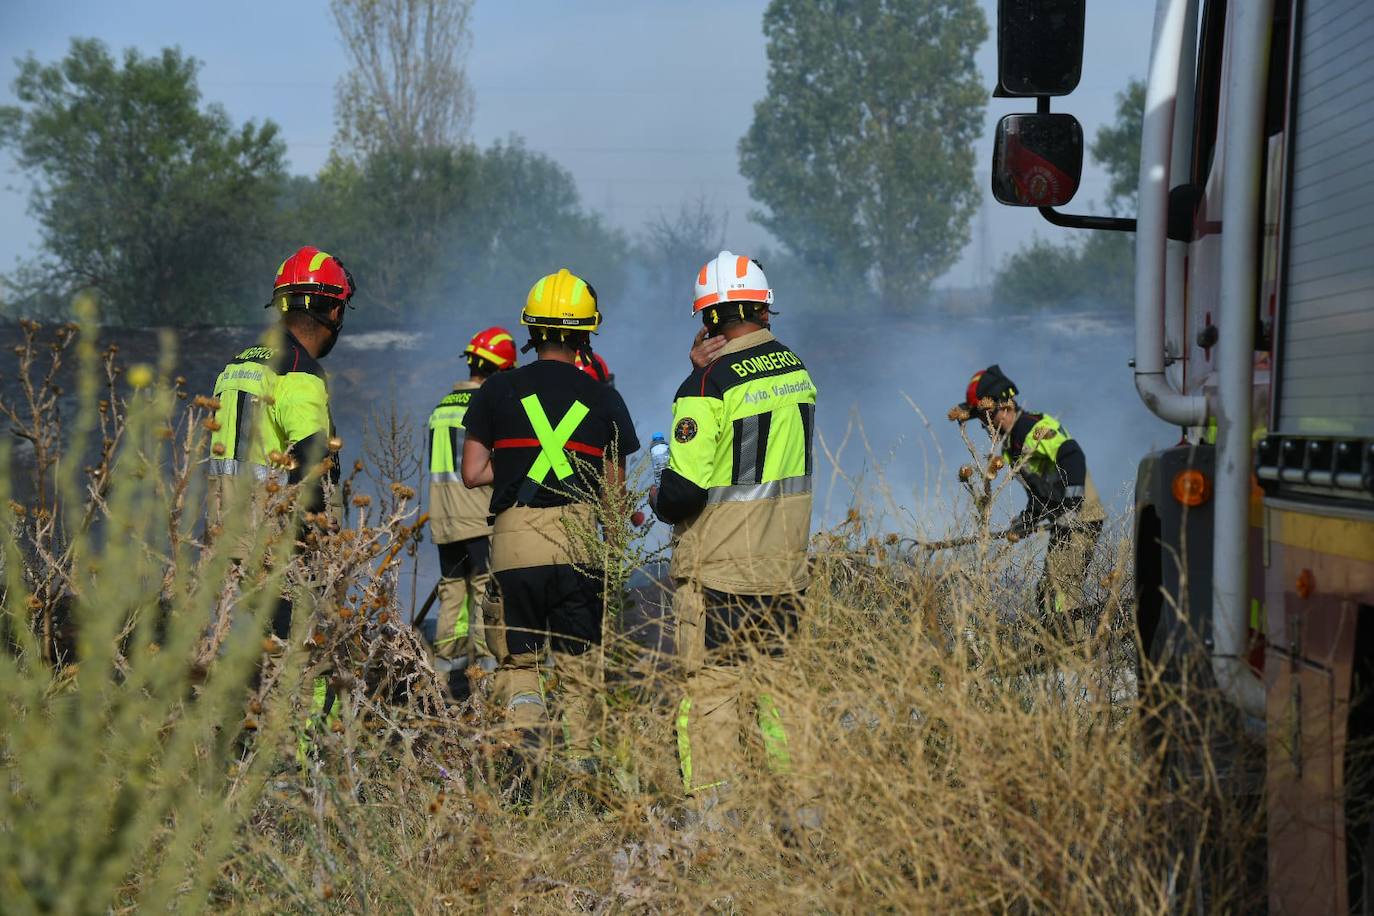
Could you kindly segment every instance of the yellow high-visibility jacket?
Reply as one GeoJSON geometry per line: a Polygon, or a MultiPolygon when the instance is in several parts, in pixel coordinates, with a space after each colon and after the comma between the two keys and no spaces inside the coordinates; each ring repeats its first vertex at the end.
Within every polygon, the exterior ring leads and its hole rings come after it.
{"type": "Polygon", "coordinates": [[[675,525],[671,575],[715,590],[742,595],[784,594],[804,589],[808,581],[806,559],[812,509],[813,439],[816,388],[800,358],[765,329],[731,340],[711,366],[692,372],[675,397],[669,468],[664,472],[654,509],[660,518],[675,525]]]}
{"type": "Polygon", "coordinates": [[[430,483],[428,500],[431,535],[435,543],[444,544],[491,535],[490,508],[492,488],[488,486],[469,489],[462,482],[460,468],[465,432],[464,421],[468,405],[480,382],[469,380],[455,384],[452,392],[443,398],[430,415],[428,444],[430,483]]]}

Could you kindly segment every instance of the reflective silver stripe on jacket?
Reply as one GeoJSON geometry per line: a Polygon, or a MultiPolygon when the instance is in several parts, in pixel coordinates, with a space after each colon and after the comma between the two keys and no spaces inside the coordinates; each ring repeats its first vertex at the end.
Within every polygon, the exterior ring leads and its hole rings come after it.
{"type": "Polygon", "coordinates": [[[758,484],[744,484],[713,487],[708,490],[706,504],[711,505],[729,502],[753,501],[777,498],[787,496],[812,492],[812,475],[804,475],[758,484]]]}
{"type": "Polygon", "coordinates": [[[287,476],[284,470],[271,468],[260,464],[234,459],[210,459],[208,471],[209,476],[226,476],[251,475],[255,480],[264,482],[270,480],[285,481],[287,476]]]}
{"type": "Polygon", "coordinates": [[[1065,497],[1070,499],[1075,498],[1083,498],[1085,495],[1085,487],[1081,485],[1076,486],[1069,486],[1065,488],[1065,497]]]}
{"type": "Polygon", "coordinates": [[[431,472],[430,479],[431,483],[462,483],[462,478],[460,472],[456,471],[447,471],[443,472],[431,472]]]}

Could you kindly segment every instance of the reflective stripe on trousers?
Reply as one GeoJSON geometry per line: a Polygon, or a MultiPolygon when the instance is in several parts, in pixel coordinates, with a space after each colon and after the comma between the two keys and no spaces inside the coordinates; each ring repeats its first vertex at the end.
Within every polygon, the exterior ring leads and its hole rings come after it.
{"type": "Polygon", "coordinates": [[[785,496],[811,493],[813,479],[811,474],[758,484],[741,484],[713,487],[708,490],[706,504],[710,505],[731,502],[754,501],[778,498],[785,496]]]}
{"type": "MultiPolygon", "coordinates": [[[[791,770],[792,761],[788,746],[788,737],[777,705],[771,694],[761,693],[756,697],[756,720],[762,740],[769,770],[778,775],[787,775],[791,770]]],[[[678,753],[684,788],[688,794],[724,785],[726,781],[721,780],[701,785],[693,785],[693,771],[691,731],[693,701],[690,696],[684,696],[680,702],[675,721],[678,753]]]]}
{"type": "Polygon", "coordinates": [[[287,480],[287,472],[283,469],[274,468],[252,462],[229,459],[212,458],[209,462],[208,469],[209,476],[251,476],[256,480],[262,482],[273,480],[284,484],[287,480]]]}

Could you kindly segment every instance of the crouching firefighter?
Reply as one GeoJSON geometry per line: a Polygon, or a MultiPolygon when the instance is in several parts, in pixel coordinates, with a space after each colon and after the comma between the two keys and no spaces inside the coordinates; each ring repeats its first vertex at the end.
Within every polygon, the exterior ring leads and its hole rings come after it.
{"type": "Polygon", "coordinates": [[[812,503],[813,435],[816,389],[801,359],[770,332],[773,293],[759,263],[725,250],[702,268],[696,279],[693,313],[701,318],[709,335],[727,340],[708,366],[696,368],[680,386],[674,402],[669,465],[651,499],[658,518],[675,525],[671,565],[677,653],[688,679],[675,721],[680,763],[686,793],[708,797],[741,772],[746,734],[775,774],[796,777],[800,742],[781,660],[788,636],[795,630],[808,577],[807,558],[812,503]]]}
{"type": "Polygon", "coordinates": [[[575,771],[590,772],[601,699],[601,645],[604,596],[593,548],[598,542],[598,507],[608,489],[623,490],[626,457],[641,447],[622,396],[577,367],[577,355],[590,356],[590,334],[597,331],[601,318],[594,289],[564,268],[539,280],[530,291],[522,317],[536,361],[490,378],[472,396],[465,419],[462,476],[467,487],[491,486],[494,521],[491,563],[501,602],[505,651],[495,676],[497,700],[505,705],[508,724],[520,731],[527,747],[539,754],[549,745],[549,718],[540,672],[540,655],[548,639],[557,675],[566,756],[575,771]]]}
{"type": "Polygon", "coordinates": [[[1046,624],[1071,640],[1080,636],[1080,620],[1087,567],[1105,519],[1105,511],[1087,468],[1085,454],[1077,441],[1070,437],[1060,422],[1050,415],[1025,412],[1017,402],[1018,389],[996,364],[973,375],[965,392],[964,411],[982,423],[1009,467],[1014,469],[1028,496],[1026,507],[1015,519],[1010,530],[1023,538],[1048,522],[1050,535],[1043,572],[1037,587],[1037,601],[1046,624]]]}
{"type": "Polygon", "coordinates": [[[429,512],[431,533],[439,554],[440,578],[437,588],[440,610],[433,643],[437,669],[446,672],[451,694],[460,701],[470,695],[471,689],[466,673],[470,666],[491,673],[497,664],[485,638],[482,609],[487,598],[490,575],[490,486],[467,489],[459,474],[465,430],[464,420],[471,398],[484,381],[496,373],[514,368],[518,360],[513,336],[503,327],[491,327],[474,334],[464,352],[470,378],[457,382],[431,413],[429,420],[429,512]]]}

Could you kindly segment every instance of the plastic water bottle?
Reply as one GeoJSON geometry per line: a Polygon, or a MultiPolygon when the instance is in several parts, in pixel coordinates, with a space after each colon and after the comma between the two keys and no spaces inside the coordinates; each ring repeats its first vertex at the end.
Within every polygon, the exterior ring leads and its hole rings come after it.
{"type": "Polygon", "coordinates": [[[669,448],[664,433],[653,433],[650,449],[650,456],[655,486],[660,484],[663,471],[669,466],[669,448]]]}

